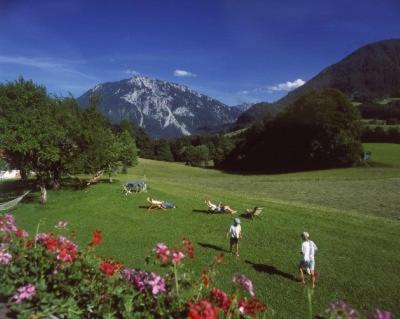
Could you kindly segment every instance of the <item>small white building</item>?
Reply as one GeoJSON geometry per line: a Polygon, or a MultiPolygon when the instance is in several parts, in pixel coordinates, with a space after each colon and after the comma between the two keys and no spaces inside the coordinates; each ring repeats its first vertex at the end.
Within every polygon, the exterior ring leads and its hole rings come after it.
{"type": "Polygon", "coordinates": [[[0,180],[7,179],[19,179],[21,178],[19,170],[10,170],[8,171],[0,171],[0,180]]]}

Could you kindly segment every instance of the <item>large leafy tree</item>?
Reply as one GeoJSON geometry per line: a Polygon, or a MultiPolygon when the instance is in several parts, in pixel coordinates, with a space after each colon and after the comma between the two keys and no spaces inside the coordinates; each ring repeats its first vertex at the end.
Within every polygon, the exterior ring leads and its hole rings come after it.
{"type": "Polygon", "coordinates": [[[55,111],[55,106],[48,96],[45,88],[35,84],[31,81],[25,81],[22,77],[15,82],[0,85],[0,106],[1,128],[0,147],[6,152],[7,156],[10,160],[12,166],[21,170],[21,172],[28,172],[32,169],[36,174],[37,183],[41,190],[41,200],[44,204],[47,200],[46,181],[49,177],[54,163],[60,161],[61,151],[59,147],[65,136],[65,131],[58,125],[54,115],[55,111]]]}
{"type": "Polygon", "coordinates": [[[359,113],[357,109],[344,94],[337,90],[330,89],[319,91],[312,91],[300,98],[274,119],[267,119],[263,125],[258,125],[249,130],[244,140],[234,150],[225,161],[225,165],[234,168],[240,167],[246,169],[273,170],[309,169],[331,167],[349,166],[359,162],[362,151],[360,140],[360,128],[359,113]]]}
{"type": "Polygon", "coordinates": [[[100,100],[98,96],[92,95],[89,100],[89,107],[82,113],[82,126],[81,124],[82,133],[80,137],[80,147],[82,151],[80,160],[81,170],[88,173],[94,173],[100,171],[108,172],[110,183],[112,180],[112,174],[117,170],[120,165],[124,166],[135,165],[137,162],[137,152],[134,140],[132,136],[132,129],[128,127],[123,123],[119,128],[121,132],[114,133],[110,124],[103,115],[97,111],[100,100]]]}
{"type": "Polygon", "coordinates": [[[100,171],[108,172],[111,180],[111,175],[119,165],[135,165],[137,157],[135,143],[129,132],[123,131],[117,134],[113,132],[109,123],[96,109],[99,101],[95,95],[91,99],[89,108],[83,111],[72,97],[62,98],[49,97],[45,88],[21,78],[14,82],[0,85],[0,147],[11,167],[19,169],[23,177],[27,177],[27,172],[34,171],[37,183],[41,190],[41,202],[44,203],[48,200],[46,186],[50,180],[56,190],[60,187],[61,177],[66,173],[92,173],[100,171]]]}

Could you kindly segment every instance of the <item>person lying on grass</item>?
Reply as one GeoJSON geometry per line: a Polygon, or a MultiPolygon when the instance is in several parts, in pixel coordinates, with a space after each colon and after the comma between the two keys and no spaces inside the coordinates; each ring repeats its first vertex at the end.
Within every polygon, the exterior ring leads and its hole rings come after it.
{"type": "Polygon", "coordinates": [[[166,209],[167,208],[176,208],[176,205],[170,202],[157,200],[148,197],[147,200],[150,204],[149,209],[156,208],[166,209]]]}
{"type": "Polygon", "coordinates": [[[176,208],[176,205],[170,202],[166,201],[162,201],[162,204],[161,205],[165,208],[176,208]]]}
{"type": "Polygon", "coordinates": [[[303,284],[305,284],[304,273],[305,272],[311,276],[312,284],[312,288],[315,288],[315,281],[316,277],[315,266],[315,253],[318,249],[315,243],[308,238],[310,237],[308,232],[303,232],[301,235],[302,239],[301,252],[300,250],[301,257],[299,265],[300,279],[303,284]]]}
{"type": "Polygon", "coordinates": [[[210,211],[215,212],[219,212],[221,211],[221,207],[220,204],[222,203],[216,204],[212,203],[210,200],[206,200],[205,202],[207,205],[210,211]]]}
{"type": "Polygon", "coordinates": [[[239,256],[239,240],[242,239],[242,234],[241,227],[240,223],[241,223],[239,218],[235,218],[232,225],[231,225],[229,230],[226,235],[226,238],[230,240],[230,252],[236,254],[236,256],[239,256]]]}
{"type": "Polygon", "coordinates": [[[234,210],[227,205],[225,205],[220,202],[217,204],[212,203],[210,200],[206,200],[205,202],[207,205],[210,211],[215,212],[221,212],[233,214],[237,212],[238,211],[234,210]]]}
{"type": "Polygon", "coordinates": [[[223,203],[220,203],[221,211],[225,213],[234,214],[238,212],[235,210],[234,210],[227,205],[221,204],[223,203]]]}

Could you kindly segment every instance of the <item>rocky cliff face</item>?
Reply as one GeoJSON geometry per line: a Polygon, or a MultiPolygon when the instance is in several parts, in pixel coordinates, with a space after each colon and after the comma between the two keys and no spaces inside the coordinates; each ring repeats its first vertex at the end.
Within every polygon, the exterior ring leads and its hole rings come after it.
{"type": "Polygon", "coordinates": [[[101,112],[107,116],[112,122],[118,122],[124,119],[128,119],[137,125],[143,127],[149,135],[156,138],[165,137],[173,137],[213,131],[235,121],[241,112],[241,108],[229,107],[219,101],[197,92],[185,86],[142,76],[136,76],[129,79],[114,82],[110,82],[97,85],[82,95],[78,100],[82,107],[87,107],[90,94],[97,94],[101,99],[101,112]]]}

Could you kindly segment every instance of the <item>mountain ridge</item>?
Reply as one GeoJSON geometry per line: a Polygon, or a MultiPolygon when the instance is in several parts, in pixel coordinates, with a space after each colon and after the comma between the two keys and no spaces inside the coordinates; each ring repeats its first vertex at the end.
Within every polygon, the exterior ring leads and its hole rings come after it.
{"type": "Polygon", "coordinates": [[[253,122],[252,119],[260,118],[269,113],[279,112],[295,101],[295,100],[309,91],[327,88],[335,88],[341,91],[354,101],[361,102],[400,96],[400,39],[389,39],[376,42],[370,43],[359,48],[335,63],[323,69],[300,87],[290,92],[285,96],[273,103],[262,102],[255,105],[251,108],[240,115],[239,121],[244,118],[248,120],[247,124],[253,122]],[[266,105],[264,110],[260,107],[261,103],[266,105]]]}
{"type": "Polygon", "coordinates": [[[105,82],[97,85],[83,94],[78,100],[79,104],[83,107],[87,106],[91,94],[98,94],[101,99],[100,111],[113,122],[118,122],[123,119],[127,119],[144,128],[148,134],[155,138],[168,137],[174,137],[215,131],[219,127],[229,124],[234,123],[241,112],[241,109],[228,106],[217,100],[195,91],[187,86],[144,76],[137,75],[133,77],[113,82],[105,82]]]}

